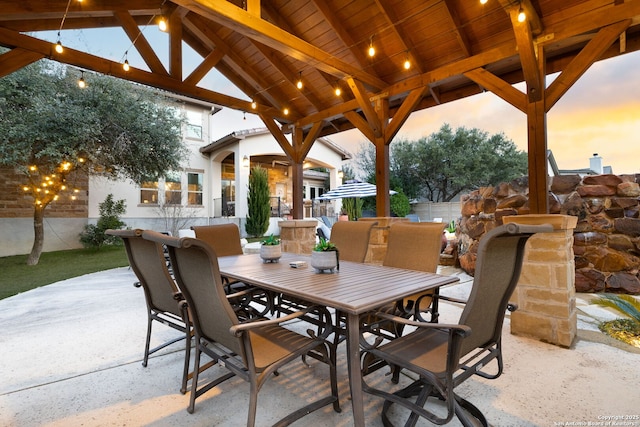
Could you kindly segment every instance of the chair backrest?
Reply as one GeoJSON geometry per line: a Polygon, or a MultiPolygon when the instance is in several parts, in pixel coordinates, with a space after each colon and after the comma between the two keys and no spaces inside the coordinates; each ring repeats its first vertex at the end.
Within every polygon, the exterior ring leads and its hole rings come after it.
{"type": "Polygon", "coordinates": [[[123,240],[130,265],[144,290],[147,303],[150,308],[175,314],[181,316],[178,303],[173,296],[180,292],[168,270],[163,245],[142,238],[143,230],[139,229],[132,230],[107,230],[106,234],[117,236],[123,240]]]}
{"type": "Polygon", "coordinates": [[[217,256],[222,256],[239,255],[243,254],[239,229],[237,225],[233,223],[228,223],[224,224],[219,224],[203,226],[192,226],[191,229],[194,230],[196,238],[205,241],[215,252],[217,256]]]}
{"type": "Polygon", "coordinates": [[[331,229],[331,237],[330,241],[335,244],[338,249],[340,260],[359,262],[364,262],[367,252],[370,238],[371,230],[377,223],[376,221],[337,221],[331,229]]]}
{"type": "Polygon", "coordinates": [[[387,247],[387,251],[382,265],[401,268],[435,273],[439,262],[442,240],[442,236],[445,224],[441,223],[417,222],[399,222],[391,225],[389,230],[387,247]]]}
{"type": "Polygon", "coordinates": [[[477,253],[475,273],[471,293],[463,311],[459,323],[471,327],[472,333],[462,342],[461,357],[476,348],[497,342],[500,338],[505,314],[509,300],[517,284],[520,274],[526,242],[530,236],[536,233],[553,231],[553,227],[549,225],[528,226],[510,223],[495,228],[487,233],[481,238],[477,253]]]}
{"type": "Polygon", "coordinates": [[[197,335],[211,341],[218,342],[234,352],[242,356],[246,364],[246,357],[239,339],[233,336],[229,331],[231,326],[240,323],[226,296],[219,270],[216,253],[213,248],[201,239],[168,237],[153,231],[144,231],[142,235],[144,239],[164,244],[168,248],[176,280],[189,307],[190,318],[197,335]]]}

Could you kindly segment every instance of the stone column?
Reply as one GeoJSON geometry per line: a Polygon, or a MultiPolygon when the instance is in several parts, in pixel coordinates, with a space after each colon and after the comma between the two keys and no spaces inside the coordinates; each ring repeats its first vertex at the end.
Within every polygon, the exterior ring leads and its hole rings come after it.
{"type": "Polygon", "coordinates": [[[316,232],[317,220],[286,220],[279,222],[281,243],[283,252],[287,252],[299,254],[310,254],[312,251],[316,241],[316,232]]]}
{"type": "Polygon", "coordinates": [[[577,217],[565,215],[532,215],[505,216],[502,222],[532,225],[537,224],[552,224],[555,231],[551,233],[542,233],[532,236],[528,241],[520,279],[511,301],[518,305],[518,309],[511,314],[511,334],[527,336],[546,342],[565,347],[571,346],[577,334],[577,313],[575,295],[575,273],[573,247],[573,230],[577,223],[577,217]]]}
{"type": "Polygon", "coordinates": [[[383,263],[387,248],[389,227],[395,222],[404,222],[409,220],[403,217],[363,217],[358,219],[360,221],[376,221],[377,223],[372,229],[367,253],[365,259],[365,263],[369,263],[381,265],[383,263]]]}

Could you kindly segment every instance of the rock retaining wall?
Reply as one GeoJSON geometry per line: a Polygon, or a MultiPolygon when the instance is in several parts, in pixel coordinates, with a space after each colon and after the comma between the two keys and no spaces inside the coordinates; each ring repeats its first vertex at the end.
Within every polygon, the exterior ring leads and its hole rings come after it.
{"type": "MultiPolygon", "coordinates": [[[[575,288],[577,292],[612,292],[632,294],[640,294],[640,281],[639,277],[640,263],[640,175],[614,175],[609,174],[588,176],[581,178],[578,174],[550,177],[549,213],[576,216],[578,220],[574,233],[575,288]]],[[[504,216],[529,214],[527,177],[492,187],[481,188],[461,198],[461,216],[457,225],[459,264],[468,274],[473,274],[479,240],[484,233],[501,224],[504,216]]]]}

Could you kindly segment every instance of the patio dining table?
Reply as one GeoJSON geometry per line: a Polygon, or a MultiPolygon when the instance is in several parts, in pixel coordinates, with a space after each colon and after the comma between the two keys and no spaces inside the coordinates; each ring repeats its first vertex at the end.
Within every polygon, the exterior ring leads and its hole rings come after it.
{"type": "Polygon", "coordinates": [[[347,315],[347,357],[354,426],[364,426],[364,417],[362,379],[360,366],[359,329],[359,316],[384,305],[414,294],[458,281],[457,277],[377,265],[342,261],[339,270],[334,273],[318,273],[310,265],[310,256],[290,253],[284,253],[278,263],[264,263],[258,255],[244,255],[219,257],[219,267],[222,275],[277,293],[299,298],[312,304],[330,307],[347,315]],[[295,261],[305,261],[307,266],[296,268],[291,267],[290,263],[295,261]]]}

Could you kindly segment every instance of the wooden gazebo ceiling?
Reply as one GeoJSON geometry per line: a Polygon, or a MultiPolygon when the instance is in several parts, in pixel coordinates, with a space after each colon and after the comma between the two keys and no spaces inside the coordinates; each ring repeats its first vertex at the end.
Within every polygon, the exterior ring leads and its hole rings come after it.
{"type": "MultiPolygon", "coordinates": [[[[307,130],[317,126],[313,133],[322,136],[353,128],[361,120],[372,122],[371,102],[387,98],[390,118],[400,109],[415,111],[489,90],[496,92],[519,109],[526,109],[526,97],[535,97],[540,84],[535,45],[544,47],[547,74],[564,70],[572,64],[571,74],[581,73],[594,61],[640,49],[640,0],[514,0],[490,0],[484,5],[478,0],[142,0],[0,0],[0,44],[13,50],[0,56],[0,78],[42,57],[153,86],[227,107],[250,112],[307,130]],[[37,39],[27,33],[58,29],[64,16],[63,30],[120,27],[127,34],[146,63],[148,70],[133,69],[126,73],[118,62],[67,48],[62,54],[55,53],[52,43],[37,39]],[[163,65],[140,29],[161,15],[169,17],[169,62],[163,65]],[[247,95],[245,100],[200,87],[197,83],[214,67],[247,95]],[[182,40],[202,56],[202,63],[188,76],[182,73],[182,40]],[[510,90],[510,84],[527,81],[528,94],[510,90]],[[521,6],[527,15],[526,25],[518,25],[515,17],[521,6]],[[573,61],[591,40],[587,60],[573,61]],[[369,58],[366,51],[372,42],[376,50],[375,58],[369,58]],[[295,85],[300,75],[305,85],[301,91],[295,85]],[[338,98],[333,90],[338,84],[343,92],[338,98]],[[403,64],[408,57],[412,67],[405,71],[403,64]],[[257,110],[252,109],[250,99],[258,102],[257,110]]],[[[553,103],[567,90],[559,84],[553,103]]]]}

